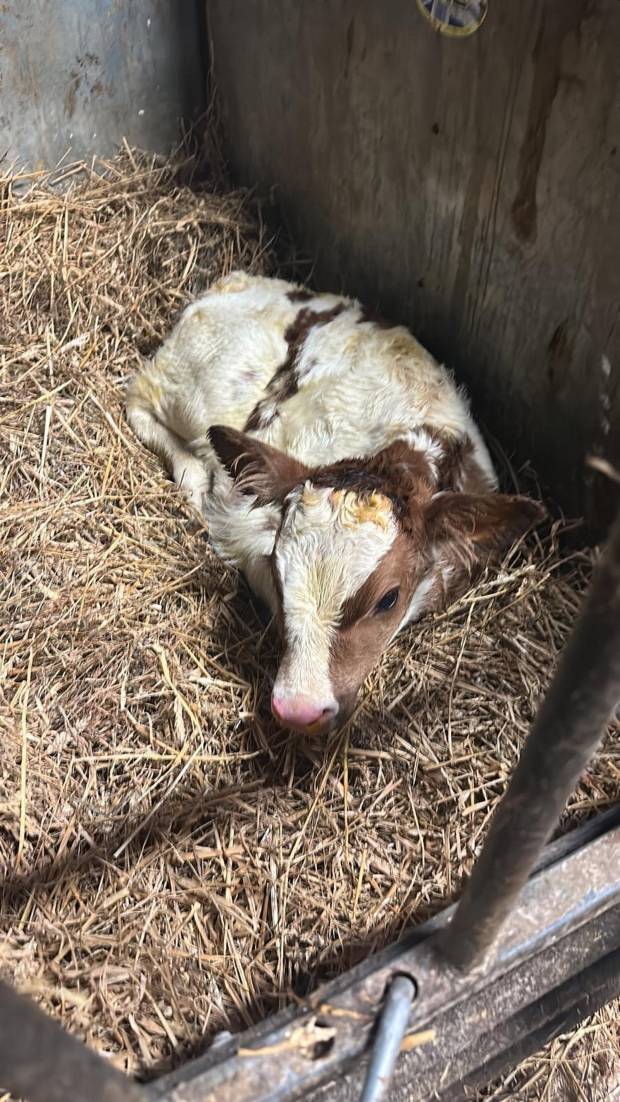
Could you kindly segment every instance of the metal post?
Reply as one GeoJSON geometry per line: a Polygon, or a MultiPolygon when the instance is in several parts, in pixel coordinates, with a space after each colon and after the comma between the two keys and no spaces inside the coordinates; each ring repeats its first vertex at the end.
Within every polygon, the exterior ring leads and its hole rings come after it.
{"type": "Polygon", "coordinates": [[[0,982],[0,1087],[26,1102],[134,1102],[145,1102],[146,1095],[138,1085],[115,1069],[99,1055],[68,1034],[32,1002],[0,982]]]}
{"type": "Polygon", "coordinates": [[[596,567],[587,600],[559,663],[558,668],[523,750],[507,790],[497,810],[487,838],[450,925],[442,935],[438,944],[446,958],[461,970],[475,966],[490,947],[559,818],[568,797],[599,742],[611,714],[620,699],[620,514],[615,523],[606,552],[596,567]]]}

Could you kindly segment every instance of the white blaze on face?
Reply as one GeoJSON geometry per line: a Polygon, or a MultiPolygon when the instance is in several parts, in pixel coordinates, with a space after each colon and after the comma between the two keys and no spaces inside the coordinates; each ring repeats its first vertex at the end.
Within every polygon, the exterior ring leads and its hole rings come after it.
{"type": "Polygon", "coordinates": [[[315,488],[308,484],[289,498],[275,554],[275,565],[282,595],[285,638],[285,655],[277,676],[273,692],[280,697],[291,697],[299,694],[314,700],[327,702],[334,699],[329,673],[331,643],[339,621],[344,602],[355,594],[376,568],[393,543],[399,531],[389,499],[377,493],[360,495],[349,492],[315,488]]]}

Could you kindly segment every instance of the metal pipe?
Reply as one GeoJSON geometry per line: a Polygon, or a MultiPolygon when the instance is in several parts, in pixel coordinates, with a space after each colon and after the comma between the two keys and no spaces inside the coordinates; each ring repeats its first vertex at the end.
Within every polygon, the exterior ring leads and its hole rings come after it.
{"type": "Polygon", "coordinates": [[[612,530],[607,549],[594,571],[590,591],[524,747],[517,766],[493,820],[485,843],[451,922],[438,941],[441,952],[456,967],[467,970],[479,963],[491,946],[563,810],[566,801],[597,746],[620,696],[620,514],[612,530]]]}
{"type": "Polygon", "coordinates": [[[410,1017],[411,1005],[416,993],[415,983],[407,976],[398,974],[389,985],[382,1011],[360,1102],[379,1102],[386,1097],[395,1068],[404,1034],[410,1017]]]}
{"type": "Polygon", "coordinates": [[[2,1089],[27,1102],[108,1102],[145,1102],[146,1094],[138,1085],[111,1066],[107,1061],[66,1032],[34,1003],[4,983],[0,983],[0,1082],[2,1089]]]}

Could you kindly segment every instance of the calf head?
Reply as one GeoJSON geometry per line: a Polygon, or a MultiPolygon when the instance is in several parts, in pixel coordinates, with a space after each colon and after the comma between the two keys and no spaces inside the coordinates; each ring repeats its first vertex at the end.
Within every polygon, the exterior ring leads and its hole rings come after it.
{"type": "MultiPolygon", "coordinates": [[[[528,498],[491,493],[468,493],[446,489],[437,461],[422,449],[399,441],[370,459],[349,460],[313,469],[243,433],[217,426],[209,431],[213,448],[240,493],[254,496],[256,506],[275,506],[269,560],[283,654],[272,693],[272,710],[281,725],[315,735],[339,726],[351,715],[362,684],[400,627],[428,612],[439,610],[466,588],[477,569],[503,552],[545,514],[543,507],[528,498]]],[[[449,485],[458,485],[458,466],[451,457],[449,485]]]]}

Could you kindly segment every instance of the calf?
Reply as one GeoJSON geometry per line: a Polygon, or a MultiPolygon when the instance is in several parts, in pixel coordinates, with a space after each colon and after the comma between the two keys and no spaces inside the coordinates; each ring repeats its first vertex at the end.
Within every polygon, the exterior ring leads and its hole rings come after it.
{"type": "Polygon", "coordinates": [[[330,294],[316,294],[291,283],[235,272],[215,283],[207,294],[186,309],[172,333],[127,391],[127,417],[138,437],[170,466],[174,479],[205,517],[214,547],[223,558],[239,568],[276,617],[284,649],[272,694],[272,711],[281,725],[313,734],[339,726],[350,716],[362,683],[391,640],[405,625],[443,607],[468,585],[476,569],[501,553],[545,514],[540,505],[524,497],[499,495],[493,465],[461,390],[407,330],[372,317],[357,301],[330,294]]]}

